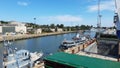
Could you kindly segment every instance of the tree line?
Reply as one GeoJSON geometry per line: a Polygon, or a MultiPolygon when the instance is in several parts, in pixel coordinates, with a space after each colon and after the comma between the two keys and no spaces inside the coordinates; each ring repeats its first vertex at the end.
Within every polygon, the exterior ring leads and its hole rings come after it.
{"type": "MultiPolygon", "coordinates": [[[[25,26],[28,27],[33,27],[31,28],[36,29],[40,28],[45,32],[51,32],[50,28],[51,29],[55,29],[60,28],[64,30],[62,31],[70,31],[83,30],[88,30],[92,28],[94,26],[90,25],[92,26],[86,25],[82,25],[78,26],[80,25],[72,26],[64,26],[64,24],[52,24],[54,23],[47,25],[49,24],[45,25],[41,25],[34,23],[25,23],[25,26]]],[[[9,24],[9,22],[4,21],[0,21],[2,25],[3,24],[9,24]]]]}

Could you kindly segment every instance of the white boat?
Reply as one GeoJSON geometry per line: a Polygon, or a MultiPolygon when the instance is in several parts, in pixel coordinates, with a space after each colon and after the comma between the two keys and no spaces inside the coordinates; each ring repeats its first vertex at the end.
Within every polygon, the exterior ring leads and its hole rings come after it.
{"type": "Polygon", "coordinates": [[[75,41],[69,40],[65,40],[61,43],[60,48],[65,49],[72,47],[76,45],[75,41]]]}
{"type": "Polygon", "coordinates": [[[5,48],[3,56],[3,64],[4,68],[25,68],[30,67],[28,68],[33,68],[33,66],[37,60],[39,60],[43,55],[43,53],[42,52],[38,53],[36,52],[32,53],[27,50],[22,49],[20,50],[15,49],[17,48],[13,49],[11,48],[8,42],[7,45],[5,42],[5,47],[3,48],[5,48]]]}
{"type": "Polygon", "coordinates": [[[89,36],[81,35],[78,33],[77,32],[76,37],[75,35],[72,39],[76,42],[74,43],[79,44],[85,43],[84,42],[89,40],[91,38],[89,36]]]}

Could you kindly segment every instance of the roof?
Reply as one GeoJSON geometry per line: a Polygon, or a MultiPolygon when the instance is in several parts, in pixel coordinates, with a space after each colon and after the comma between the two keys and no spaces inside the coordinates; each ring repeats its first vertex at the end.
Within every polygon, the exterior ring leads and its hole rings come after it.
{"type": "Polygon", "coordinates": [[[118,62],[107,60],[100,59],[91,57],[84,56],[72,54],[70,54],[62,52],[57,52],[59,53],[56,53],[45,58],[43,59],[55,62],[62,64],[63,64],[75,67],[76,68],[120,68],[120,62],[118,62]]]}

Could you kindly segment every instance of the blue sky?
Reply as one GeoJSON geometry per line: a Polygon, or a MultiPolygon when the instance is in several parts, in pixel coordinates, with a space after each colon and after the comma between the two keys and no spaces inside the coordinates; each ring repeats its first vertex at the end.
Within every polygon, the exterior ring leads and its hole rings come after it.
{"type": "MultiPolygon", "coordinates": [[[[67,26],[76,25],[82,25],[80,24],[87,25],[91,25],[96,26],[97,22],[97,1],[99,0],[0,0],[0,20],[8,21],[12,21],[29,22],[34,22],[33,18],[36,18],[36,23],[41,25],[46,24],[53,24],[51,23],[58,24],[63,24],[67,26]]],[[[113,26],[113,22],[114,8],[114,0],[101,0],[101,8],[102,22],[102,26],[113,26]]]]}

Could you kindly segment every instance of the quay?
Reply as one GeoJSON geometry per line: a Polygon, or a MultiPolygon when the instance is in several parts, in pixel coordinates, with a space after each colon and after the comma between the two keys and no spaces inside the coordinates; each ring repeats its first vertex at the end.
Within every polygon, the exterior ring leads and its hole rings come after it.
{"type": "Polygon", "coordinates": [[[2,36],[1,34],[0,38],[0,42],[3,42],[4,41],[3,37],[7,40],[11,41],[14,40],[20,40],[34,38],[47,36],[58,35],[62,34],[73,33],[77,31],[65,31],[63,32],[55,32],[49,33],[35,34],[26,34],[12,35],[6,35],[2,36]]]}

